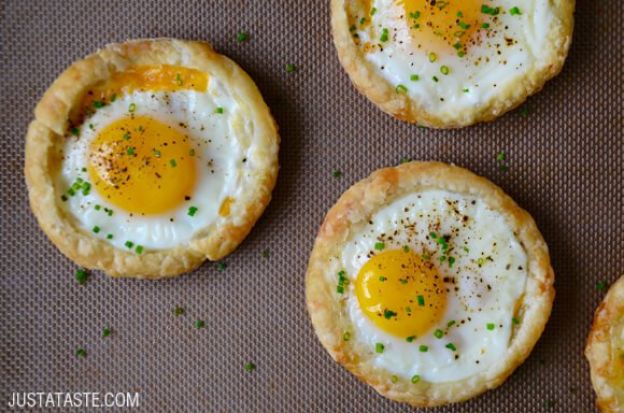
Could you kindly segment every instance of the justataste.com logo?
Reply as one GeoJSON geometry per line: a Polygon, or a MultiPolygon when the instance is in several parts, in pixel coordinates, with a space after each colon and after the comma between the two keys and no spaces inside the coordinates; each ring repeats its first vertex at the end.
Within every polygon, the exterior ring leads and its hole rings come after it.
{"type": "Polygon", "coordinates": [[[140,396],[138,392],[107,392],[103,393],[97,392],[13,392],[11,398],[8,402],[8,407],[13,408],[79,408],[83,407],[88,408],[135,407],[139,407],[140,396]]]}

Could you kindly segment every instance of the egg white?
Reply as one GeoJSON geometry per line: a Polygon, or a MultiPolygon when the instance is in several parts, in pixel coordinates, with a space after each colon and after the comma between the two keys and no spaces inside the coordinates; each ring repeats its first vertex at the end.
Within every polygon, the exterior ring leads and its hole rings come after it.
{"type": "Polygon", "coordinates": [[[221,219],[218,212],[221,204],[226,197],[237,197],[242,164],[251,149],[244,150],[237,137],[245,133],[248,126],[242,121],[241,107],[226,86],[217,79],[211,79],[209,88],[205,93],[188,90],[172,92],[148,92],[136,91],[118,98],[96,112],[85,120],[77,137],[67,137],[61,169],[56,184],[61,194],[78,178],[90,180],[85,169],[88,165],[89,146],[101,130],[113,121],[129,116],[128,108],[133,102],[136,106],[135,115],[145,115],[177,128],[190,136],[192,146],[195,150],[198,169],[195,188],[190,200],[179,205],[177,209],[162,214],[141,216],[129,213],[111,204],[99,194],[94,185],[88,195],[77,194],[61,204],[66,212],[75,218],[79,226],[95,237],[105,240],[118,248],[124,249],[126,240],[149,249],[160,249],[171,248],[189,241],[200,231],[221,219]],[[188,210],[191,205],[199,208],[194,216],[189,216],[188,210]],[[105,207],[115,212],[110,216],[104,212],[105,207]],[[100,226],[100,232],[92,233],[93,226],[100,226]],[[112,240],[105,239],[108,233],[114,234],[112,240]],[[222,114],[215,112],[219,106],[224,109],[222,114]],[[179,127],[180,122],[188,126],[183,129],[179,127]],[[94,209],[95,205],[101,205],[101,210],[94,209]]]}
{"type": "Polygon", "coordinates": [[[502,11],[497,17],[497,22],[491,24],[490,35],[479,44],[470,47],[467,54],[461,58],[455,54],[437,53],[437,60],[433,63],[429,61],[429,54],[438,50],[416,46],[416,41],[412,39],[402,4],[394,0],[374,0],[371,5],[378,10],[372,17],[373,32],[359,27],[356,32],[361,44],[368,42],[379,44],[378,36],[385,27],[389,33],[389,41],[383,43],[383,48],[374,48],[372,52],[366,53],[366,58],[392,86],[404,85],[410,98],[429,112],[451,117],[455,114],[483,106],[526,74],[535,71],[547,57],[551,48],[548,36],[554,17],[553,11],[547,0],[538,0],[519,3],[513,0],[497,0],[487,4],[492,7],[499,7],[502,11]],[[522,10],[522,15],[510,15],[507,11],[518,5],[522,10]],[[440,68],[443,64],[451,70],[448,75],[441,74],[440,68]],[[409,79],[414,73],[420,77],[416,82],[409,79]],[[514,44],[507,46],[505,38],[513,39],[514,44]],[[433,80],[434,76],[438,78],[437,82],[433,80]]]}
{"type": "Polygon", "coordinates": [[[341,253],[341,263],[350,280],[347,298],[348,313],[353,326],[352,339],[371,349],[374,365],[406,379],[416,375],[429,382],[437,383],[461,380],[483,371],[504,357],[511,337],[515,304],[523,293],[527,277],[527,255],[502,215],[489,207],[479,199],[442,190],[433,189],[407,195],[393,202],[374,214],[369,223],[354,234],[341,253]],[[452,268],[446,262],[440,263],[438,251],[431,258],[441,277],[455,277],[455,285],[448,284],[447,307],[439,325],[432,327],[431,331],[409,343],[405,339],[387,333],[378,328],[363,312],[354,291],[354,286],[360,269],[366,262],[376,242],[383,240],[387,249],[397,249],[407,245],[417,254],[437,250],[436,243],[427,236],[434,231],[438,234],[453,234],[449,242],[450,253],[456,260],[452,268]],[[437,328],[445,331],[450,320],[456,322],[441,340],[432,335],[437,328]],[[384,343],[385,351],[379,354],[373,352],[377,342],[384,343]],[[452,342],[457,348],[456,353],[445,347],[452,342]],[[428,346],[428,352],[419,351],[420,344],[428,346]],[[490,323],[496,324],[492,331],[485,327],[490,323]],[[407,224],[415,224],[411,230],[406,229],[407,224]]]}

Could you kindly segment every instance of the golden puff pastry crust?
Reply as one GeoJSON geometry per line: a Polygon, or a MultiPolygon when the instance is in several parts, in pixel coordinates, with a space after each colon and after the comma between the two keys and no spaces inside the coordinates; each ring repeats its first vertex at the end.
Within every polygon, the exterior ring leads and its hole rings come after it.
{"type": "Polygon", "coordinates": [[[619,413],[624,412],[624,275],[614,284],[610,288],[604,299],[596,310],[592,327],[589,335],[585,353],[590,365],[591,378],[597,397],[597,403],[603,413],[619,413]]]}
{"type": "Polygon", "coordinates": [[[457,166],[436,162],[413,162],[394,167],[378,170],[346,191],[328,212],[320,229],[310,258],[306,279],[306,297],[308,310],[317,336],[332,358],[386,397],[418,407],[428,407],[463,401],[501,384],[528,356],[541,335],[550,314],[555,293],[553,286],[554,278],[547,247],[532,217],[498,187],[489,181],[457,166]],[[441,189],[482,199],[491,208],[501,213],[514,231],[517,238],[524,247],[528,264],[528,278],[517,314],[521,320],[513,329],[511,341],[504,358],[486,370],[462,380],[442,383],[430,383],[423,380],[415,384],[408,379],[394,377],[389,371],[375,366],[370,350],[353,340],[344,340],[343,333],[352,329],[350,316],[336,293],[337,275],[330,267],[330,262],[339,260],[344,246],[359,227],[384,206],[405,195],[427,189],[441,189]]]}
{"type": "Polygon", "coordinates": [[[205,42],[170,39],[144,39],[109,45],[89,56],[72,64],[58,77],[45,93],[35,109],[35,119],[31,122],[26,136],[25,173],[31,208],[44,232],[63,254],[79,265],[92,269],[99,269],[114,277],[129,277],[153,279],[175,276],[187,272],[200,265],[205,259],[218,260],[232,252],[247,235],[268,204],[277,178],[279,139],[277,128],[268,108],[254,82],[235,62],[216,52],[205,42]],[[244,189],[230,207],[231,214],[197,233],[191,241],[170,249],[147,251],[140,255],[118,249],[105,241],[94,237],[87,231],[78,226],[76,220],[60,208],[61,194],[54,184],[54,177],[59,171],[61,161],[55,154],[58,147],[69,133],[68,129],[77,122],[82,99],[90,88],[109,79],[114,74],[136,65],[162,65],[180,66],[201,71],[224,82],[235,90],[239,99],[247,105],[249,120],[253,125],[253,132],[241,140],[241,145],[254,145],[252,170],[242,178],[240,184],[244,189]]]}
{"type": "MultiPolygon", "coordinates": [[[[549,51],[527,71],[504,87],[500,87],[489,97],[482,102],[446,111],[427,110],[426,104],[420,103],[413,99],[406,93],[398,93],[397,85],[389,83],[382,75],[377,67],[365,57],[376,46],[370,47],[373,42],[361,43],[355,33],[362,17],[370,19],[371,9],[373,2],[369,0],[331,0],[331,21],[333,38],[340,62],[358,91],[365,96],[383,111],[401,120],[432,128],[456,128],[468,126],[478,122],[491,121],[522,104],[527,97],[541,90],[546,82],[561,72],[572,38],[573,24],[574,0],[557,0],[547,3],[555,18],[548,25],[548,34],[544,37],[546,46],[539,49],[549,51]]],[[[437,100],[439,96],[431,96],[430,100],[437,100]]]]}

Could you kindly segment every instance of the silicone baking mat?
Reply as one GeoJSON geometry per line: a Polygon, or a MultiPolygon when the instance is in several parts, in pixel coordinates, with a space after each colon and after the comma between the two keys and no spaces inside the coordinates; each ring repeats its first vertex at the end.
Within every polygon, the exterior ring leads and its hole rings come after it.
{"type": "Polygon", "coordinates": [[[624,3],[620,0],[578,1],[573,45],[563,72],[522,107],[492,123],[451,131],[428,130],[401,123],[380,112],[354,90],[339,64],[330,35],[328,1],[15,1],[1,2],[1,105],[0,144],[1,222],[0,411],[7,410],[13,392],[139,392],[142,411],[269,412],[410,412],[412,408],[382,398],[331,360],[314,336],[304,303],[304,277],[308,256],[323,215],[345,189],[377,168],[397,164],[402,158],[442,160],[464,166],[493,180],[533,214],[551,249],[557,292],[553,313],[545,332],[529,359],[501,387],[469,402],[435,410],[442,412],[594,412],[594,399],[583,349],[594,310],[604,293],[595,286],[598,281],[613,282],[624,270],[623,68],[624,3]],[[24,136],[38,98],[66,65],[108,43],[143,37],[171,37],[206,40],[235,60],[256,80],[279,125],[282,139],[280,177],[270,206],[244,243],[226,260],[223,272],[210,262],[184,277],[165,281],[113,280],[96,271],[84,286],[74,281],[75,266],[55,249],[38,227],[28,205],[23,175],[24,136]],[[496,158],[500,151],[506,152],[508,169],[502,170],[496,158]],[[249,33],[247,42],[236,42],[239,30],[249,33]],[[173,316],[176,305],[185,308],[185,315],[173,316]],[[251,374],[243,368],[248,361],[257,365],[251,374]],[[76,348],[85,348],[87,357],[76,357],[76,348]],[[196,319],[205,320],[204,329],[193,327],[196,319]],[[110,337],[101,337],[105,325],[112,329],[110,337]],[[293,74],[285,70],[289,62],[298,68],[293,74]]]}

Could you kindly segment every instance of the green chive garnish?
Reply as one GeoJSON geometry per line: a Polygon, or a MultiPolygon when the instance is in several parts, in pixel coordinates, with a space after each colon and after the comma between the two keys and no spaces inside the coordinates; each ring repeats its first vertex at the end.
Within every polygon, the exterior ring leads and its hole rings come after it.
{"type": "Polygon", "coordinates": [[[444,336],[444,332],[442,330],[438,329],[436,331],[435,329],[434,336],[439,339],[440,339],[444,336]]]}
{"type": "Polygon", "coordinates": [[[144,249],[144,247],[140,245],[137,245],[135,249],[135,252],[140,255],[140,253],[141,255],[144,249]]]}
{"type": "Polygon", "coordinates": [[[131,103],[128,108],[128,110],[131,114],[132,113],[136,111],[136,105],[135,103],[131,103]]]}
{"type": "Polygon", "coordinates": [[[377,344],[376,342],[375,349],[376,353],[383,353],[385,348],[384,344],[378,342],[377,344]]]}
{"type": "Polygon", "coordinates": [[[374,245],[374,247],[375,249],[380,251],[384,249],[385,247],[385,243],[381,242],[376,242],[374,245]]]}
{"type": "Polygon", "coordinates": [[[416,338],[416,336],[410,336],[406,338],[406,341],[410,343],[414,341],[416,338]]]}
{"type": "Polygon", "coordinates": [[[171,159],[169,162],[171,167],[175,167],[174,168],[177,166],[177,163],[175,159],[171,159]]]}
{"type": "Polygon", "coordinates": [[[495,329],[495,324],[493,323],[487,323],[486,326],[487,330],[490,330],[491,331],[495,329]]]}
{"type": "Polygon", "coordinates": [[[334,170],[332,173],[332,175],[334,178],[338,178],[342,176],[342,172],[339,170],[334,170]]]}
{"type": "Polygon", "coordinates": [[[72,127],[74,128],[71,128],[71,134],[75,136],[78,136],[80,132],[80,129],[76,127],[72,127]]]}
{"type": "Polygon", "coordinates": [[[413,384],[414,382],[414,384],[419,382],[420,380],[421,379],[419,375],[414,375],[413,377],[412,375],[411,381],[413,384]]]}
{"type": "Polygon", "coordinates": [[[104,337],[108,337],[111,333],[111,329],[109,327],[105,327],[102,331],[102,336],[104,337]]]}
{"type": "Polygon", "coordinates": [[[381,42],[385,42],[388,41],[389,37],[389,32],[387,28],[383,28],[380,36],[380,40],[381,42]]]}
{"type": "Polygon", "coordinates": [[[249,34],[245,32],[242,31],[237,34],[237,42],[241,43],[247,41],[249,38],[249,34]]]}
{"type": "Polygon", "coordinates": [[[101,229],[99,226],[94,226],[92,229],[93,232],[95,233],[99,233],[101,229]]]}
{"type": "Polygon", "coordinates": [[[225,262],[217,262],[216,265],[218,271],[224,271],[226,269],[227,265],[225,262]]]}
{"type": "Polygon", "coordinates": [[[80,285],[85,284],[87,280],[89,275],[88,271],[84,268],[80,268],[75,271],[75,276],[76,280],[80,285]]]}
{"type": "Polygon", "coordinates": [[[516,15],[520,15],[522,14],[521,10],[517,7],[514,7],[509,10],[511,16],[516,15]]]}
{"type": "Polygon", "coordinates": [[[344,332],[342,337],[344,341],[349,341],[351,336],[349,332],[344,332]]]}
{"type": "Polygon", "coordinates": [[[494,16],[499,14],[499,9],[498,7],[492,8],[486,5],[482,5],[481,11],[482,13],[494,16]]]}
{"type": "Polygon", "coordinates": [[[397,315],[397,313],[387,309],[385,310],[384,311],[384,318],[389,319],[397,315]]]}
{"type": "Polygon", "coordinates": [[[199,329],[204,327],[205,325],[204,321],[202,320],[196,320],[194,324],[195,328],[199,329]]]}
{"type": "Polygon", "coordinates": [[[187,213],[189,216],[194,216],[198,210],[198,208],[194,206],[190,206],[187,213]]]}
{"type": "Polygon", "coordinates": [[[429,61],[433,63],[434,62],[437,60],[437,55],[435,53],[431,52],[430,54],[429,52],[428,58],[429,56],[429,61]]]}
{"type": "Polygon", "coordinates": [[[450,69],[446,66],[444,66],[444,65],[440,67],[440,72],[445,75],[448,75],[450,73],[450,69]]]}
{"type": "Polygon", "coordinates": [[[425,304],[425,300],[423,295],[418,295],[417,300],[419,306],[424,306],[425,304]]]}
{"type": "Polygon", "coordinates": [[[250,362],[249,362],[244,365],[244,369],[246,372],[250,372],[254,371],[256,367],[254,363],[250,362]]]}
{"type": "Polygon", "coordinates": [[[215,109],[215,113],[219,114],[223,114],[224,112],[224,108],[222,107],[218,107],[215,109]]]}
{"type": "Polygon", "coordinates": [[[185,309],[183,307],[177,306],[176,306],[173,311],[174,315],[177,316],[183,315],[185,313],[185,309]]]}
{"type": "Polygon", "coordinates": [[[87,353],[85,349],[83,348],[78,348],[76,351],[76,356],[81,357],[86,357],[87,353]]]}
{"type": "Polygon", "coordinates": [[[452,351],[456,351],[457,350],[456,346],[452,343],[448,343],[445,347],[450,350],[452,351]]]}
{"type": "Polygon", "coordinates": [[[428,352],[428,346],[426,345],[420,345],[419,347],[419,351],[422,352],[428,352]]]}
{"type": "Polygon", "coordinates": [[[129,249],[132,249],[134,245],[135,244],[131,241],[127,241],[123,244],[129,249]]]}
{"type": "Polygon", "coordinates": [[[297,68],[296,67],[294,64],[288,63],[290,64],[286,64],[285,68],[287,73],[291,73],[295,72],[297,68]]]}
{"type": "Polygon", "coordinates": [[[404,94],[408,92],[408,90],[406,86],[402,84],[400,84],[396,86],[395,91],[398,93],[404,94]]]}

